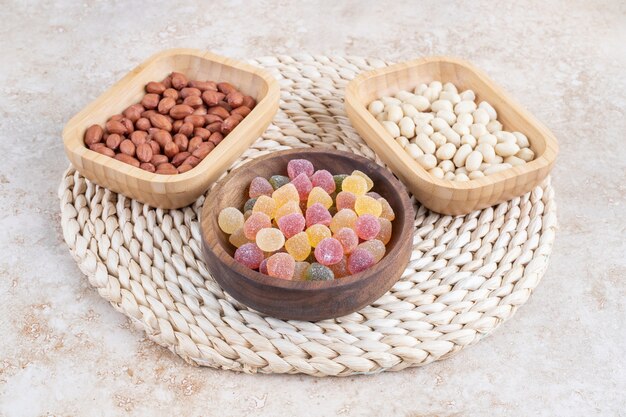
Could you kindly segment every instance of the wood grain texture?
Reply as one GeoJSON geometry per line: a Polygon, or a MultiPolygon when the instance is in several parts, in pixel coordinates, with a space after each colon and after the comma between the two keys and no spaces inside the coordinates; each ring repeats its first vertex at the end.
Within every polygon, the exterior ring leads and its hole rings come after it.
{"type": "Polygon", "coordinates": [[[412,235],[415,215],[411,201],[404,187],[390,172],[368,159],[348,153],[330,150],[296,149],[272,153],[256,159],[233,171],[209,192],[202,211],[201,222],[204,256],[212,276],[233,297],[252,308],[278,318],[315,321],[345,315],[364,307],[383,295],[399,278],[406,267],[412,248],[412,235]],[[374,190],[389,201],[396,214],[396,219],[392,222],[393,235],[387,246],[387,254],[377,265],[361,273],[329,282],[303,282],[283,280],[267,276],[247,268],[233,259],[235,249],[228,241],[228,236],[219,229],[217,220],[219,212],[226,207],[232,206],[240,208],[246,202],[249,183],[256,176],[269,177],[276,174],[286,175],[287,162],[298,157],[310,160],[317,169],[328,169],[332,174],[349,173],[356,169],[363,171],[375,182],[374,190]]]}
{"type": "Polygon", "coordinates": [[[63,130],[64,145],[67,156],[80,173],[95,183],[131,198],[161,208],[178,208],[190,204],[200,195],[256,140],[267,127],[278,109],[279,91],[278,83],[266,71],[235,60],[192,49],[170,49],[155,55],[137,67],[71,119],[63,130]],[[184,73],[189,79],[202,80],[227,81],[239,88],[242,92],[255,98],[258,104],[246,118],[195,168],[183,174],[169,175],[153,174],[89,150],[83,143],[83,135],[86,128],[93,124],[103,125],[109,117],[120,112],[130,105],[139,102],[145,93],[144,86],[150,81],[163,79],[173,71],[184,73]]]}
{"type": "Polygon", "coordinates": [[[448,57],[429,57],[398,64],[360,74],[347,85],[345,97],[346,111],[354,127],[367,143],[404,183],[421,203],[430,209],[443,214],[458,215],[491,206],[528,192],[542,181],[549,173],[555,163],[558,147],[556,138],[546,127],[513,100],[482,71],[465,61],[448,57]],[[475,92],[477,102],[487,100],[498,111],[498,119],[503,125],[505,130],[523,132],[527,137],[537,158],[529,163],[487,176],[465,182],[459,182],[435,178],[410,157],[366,108],[371,101],[385,95],[392,95],[401,90],[413,90],[419,83],[428,83],[436,80],[454,83],[460,90],[471,89],[475,92]]]}

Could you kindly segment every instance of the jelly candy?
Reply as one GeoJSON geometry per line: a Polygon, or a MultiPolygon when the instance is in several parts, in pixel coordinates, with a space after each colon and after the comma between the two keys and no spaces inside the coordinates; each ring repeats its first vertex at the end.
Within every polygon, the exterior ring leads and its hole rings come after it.
{"type": "Polygon", "coordinates": [[[333,237],[339,241],[343,249],[343,254],[348,254],[357,247],[359,243],[359,239],[356,233],[353,229],[347,227],[343,227],[334,233],[333,237]]]}
{"type": "Polygon", "coordinates": [[[335,189],[338,190],[342,190],[342,183],[344,179],[348,177],[348,175],[344,174],[340,174],[336,175],[333,175],[333,179],[335,183],[335,189]]]}
{"type": "Polygon", "coordinates": [[[309,241],[310,246],[314,247],[318,246],[316,245],[325,238],[331,237],[331,233],[330,229],[326,226],[321,224],[316,224],[306,229],[305,233],[307,234],[309,241]]]}
{"type": "Polygon", "coordinates": [[[313,187],[320,187],[329,194],[331,194],[335,191],[336,187],[335,182],[332,175],[329,171],[325,170],[318,170],[311,176],[311,180],[313,187]]]}
{"type": "Polygon", "coordinates": [[[249,188],[249,197],[254,198],[258,197],[262,195],[271,196],[274,190],[274,189],[267,179],[260,177],[255,177],[251,182],[249,188]]]}
{"type": "Polygon", "coordinates": [[[383,198],[378,193],[371,191],[370,191],[365,194],[366,195],[373,198],[377,200],[380,198],[383,198]]]}
{"type": "Polygon", "coordinates": [[[367,191],[367,184],[366,180],[362,177],[357,175],[350,175],[343,180],[342,185],[342,191],[347,191],[352,193],[356,195],[364,195],[367,191]]]}
{"type": "Polygon", "coordinates": [[[252,210],[248,210],[244,212],[244,224],[246,220],[252,215],[253,211],[252,210]]]}
{"type": "Polygon", "coordinates": [[[346,191],[342,191],[337,194],[335,201],[335,204],[338,211],[345,208],[349,209],[354,210],[355,205],[356,197],[353,193],[346,191]]]}
{"type": "Polygon", "coordinates": [[[381,228],[378,218],[370,214],[365,214],[357,218],[355,225],[355,230],[360,239],[366,240],[370,240],[375,238],[378,234],[381,228]]]}
{"type": "Polygon", "coordinates": [[[264,253],[256,244],[252,243],[246,243],[240,247],[235,251],[234,258],[236,261],[244,265],[249,268],[253,269],[257,269],[264,258],[264,253]]]}
{"type": "Polygon", "coordinates": [[[276,202],[273,198],[265,195],[260,195],[255,203],[253,208],[253,212],[262,212],[266,214],[270,219],[274,218],[277,209],[276,202]]]}
{"type": "Polygon", "coordinates": [[[374,184],[371,178],[361,171],[357,170],[354,170],[351,175],[359,176],[365,179],[367,186],[367,191],[371,190],[373,188],[374,184]]]}
{"type": "Polygon", "coordinates": [[[221,230],[227,234],[231,234],[243,226],[244,220],[244,216],[237,208],[233,207],[227,207],[220,211],[218,218],[218,224],[221,230]]]}
{"type": "Polygon", "coordinates": [[[285,204],[289,201],[295,201],[297,204],[300,200],[299,194],[296,188],[293,184],[286,184],[273,192],[272,197],[276,202],[277,207],[280,207],[285,204]]]}
{"type": "Polygon", "coordinates": [[[384,243],[378,239],[374,239],[361,243],[356,247],[360,249],[364,249],[370,252],[374,257],[375,263],[378,263],[384,256],[386,252],[386,248],[384,243]]]}
{"type": "Polygon", "coordinates": [[[289,280],[293,278],[295,267],[295,261],[293,257],[287,253],[276,253],[269,257],[267,261],[267,269],[268,275],[279,278],[289,280]]]}
{"type": "Polygon", "coordinates": [[[387,200],[381,197],[376,200],[380,203],[381,203],[382,210],[380,216],[378,216],[387,220],[392,221],[395,219],[395,214],[392,207],[389,204],[387,200]]]}
{"type": "Polygon", "coordinates": [[[287,215],[296,213],[302,215],[302,211],[300,207],[299,203],[293,201],[289,201],[283,205],[276,210],[275,217],[276,219],[280,219],[282,217],[287,215]]]}
{"type": "Polygon", "coordinates": [[[382,206],[380,202],[371,197],[364,195],[360,195],[362,196],[357,196],[355,203],[355,210],[358,215],[370,214],[378,218],[382,212],[382,206]]]}
{"type": "Polygon", "coordinates": [[[245,237],[251,240],[254,240],[258,231],[264,228],[271,228],[271,220],[265,213],[259,212],[253,212],[250,216],[245,222],[243,228],[244,233],[245,237]]]}
{"type": "Polygon", "coordinates": [[[234,247],[238,248],[244,244],[246,243],[250,243],[250,240],[246,238],[244,234],[243,227],[242,227],[233,232],[234,233],[229,236],[229,241],[234,247]]]}
{"type": "Polygon", "coordinates": [[[352,275],[363,271],[369,268],[375,264],[375,259],[373,255],[368,250],[357,248],[350,255],[348,259],[348,269],[352,275]]]}
{"type": "Polygon", "coordinates": [[[277,220],[277,224],[280,230],[284,235],[287,239],[292,237],[297,234],[303,231],[305,227],[305,218],[299,213],[293,213],[281,217],[277,220]]]}
{"type": "Polygon", "coordinates": [[[307,208],[314,204],[318,203],[322,204],[325,208],[329,208],[333,205],[333,201],[329,194],[325,190],[320,187],[314,187],[309,194],[307,202],[307,208]]]}
{"type": "Polygon", "coordinates": [[[380,226],[380,230],[375,238],[381,241],[386,245],[390,240],[392,236],[392,224],[389,220],[382,218],[378,219],[380,226]]]}
{"type": "Polygon", "coordinates": [[[280,175],[275,175],[271,177],[270,176],[269,182],[272,186],[274,190],[276,190],[281,187],[289,183],[291,181],[288,177],[280,175]]]}
{"type": "Polygon", "coordinates": [[[350,275],[350,271],[348,269],[348,258],[344,255],[341,260],[337,263],[332,265],[327,266],[333,273],[335,278],[341,278],[350,275]]]}
{"type": "Polygon", "coordinates": [[[297,261],[302,261],[307,259],[311,253],[311,247],[308,236],[306,232],[301,232],[288,239],[285,243],[285,248],[290,255],[297,261]]]}
{"type": "Polygon", "coordinates": [[[307,200],[309,194],[313,187],[312,183],[308,176],[304,173],[301,173],[291,181],[291,184],[295,186],[298,192],[301,201],[307,200]]]}
{"type": "Polygon", "coordinates": [[[271,228],[264,228],[258,231],[256,235],[256,243],[259,248],[265,252],[273,252],[279,250],[283,246],[285,242],[285,238],[282,232],[278,229],[270,227],[271,228]]]}
{"type": "Polygon", "coordinates": [[[287,167],[287,171],[289,178],[293,179],[297,177],[301,173],[306,174],[309,178],[314,172],[314,168],[313,164],[309,161],[305,159],[294,159],[289,161],[287,167]]]}
{"type": "Polygon", "coordinates": [[[257,200],[257,198],[252,198],[248,200],[247,200],[244,206],[244,213],[248,211],[252,211],[255,204],[257,200]]]}
{"type": "Polygon", "coordinates": [[[322,224],[329,227],[332,217],[328,209],[319,203],[316,203],[307,208],[305,216],[306,216],[306,226],[309,227],[315,224],[322,224]]]}
{"type": "Polygon", "coordinates": [[[259,268],[259,272],[263,274],[268,275],[267,264],[267,262],[268,258],[266,258],[260,263],[259,268]]]}
{"type": "Polygon", "coordinates": [[[295,281],[303,281],[307,278],[305,278],[305,274],[307,269],[310,265],[310,263],[306,262],[296,262],[295,265],[293,277],[294,282],[295,281]]]}
{"type": "Polygon", "coordinates": [[[332,271],[327,267],[318,263],[313,263],[306,269],[305,274],[306,280],[313,281],[329,281],[334,279],[334,275],[332,271]]]}
{"type": "Polygon", "coordinates": [[[343,227],[354,228],[357,220],[357,216],[355,212],[349,209],[343,209],[333,216],[331,221],[330,228],[332,232],[336,232],[343,227]]]}
{"type": "Polygon", "coordinates": [[[341,244],[338,240],[331,237],[332,238],[326,238],[319,242],[314,251],[315,258],[320,264],[328,266],[336,263],[340,261],[344,255],[343,248],[341,244]]]}

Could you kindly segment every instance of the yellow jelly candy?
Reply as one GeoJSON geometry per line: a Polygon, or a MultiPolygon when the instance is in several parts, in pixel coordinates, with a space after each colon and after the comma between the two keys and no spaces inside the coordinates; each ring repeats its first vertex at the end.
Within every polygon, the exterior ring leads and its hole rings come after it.
{"type": "Polygon", "coordinates": [[[246,238],[243,230],[243,226],[234,232],[229,237],[229,242],[234,246],[238,248],[243,245],[251,242],[250,240],[246,238]]]}
{"type": "Polygon", "coordinates": [[[227,207],[220,211],[218,218],[218,224],[221,230],[227,234],[231,234],[243,226],[244,220],[244,216],[237,208],[233,207],[227,207]]]}
{"type": "Polygon", "coordinates": [[[350,192],[356,195],[362,195],[366,193],[368,189],[367,182],[363,177],[356,175],[351,175],[343,180],[342,185],[342,191],[350,192]]]}
{"type": "Polygon", "coordinates": [[[288,239],[285,243],[285,248],[288,254],[292,256],[296,261],[300,262],[305,260],[310,255],[311,251],[311,246],[309,242],[309,238],[307,232],[301,232],[288,239]]]}
{"type": "Polygon", "coordinates": [[[355,209],[356,213],[360,216],[364,214],[370,214],[376,217],[380,216],[382,212],[382,204],[375,199],[366,195],[361,195],[356,198],[355,205],[355,209]]]}
{"type": "Polygon", "coordinates": [[[255,238],[257,246],[264,252],[273,252],[279,250],[285,244],[285,239],[283,233],[278,229],[269,227],[262,229],[257,233],[255,238]]]}
{"type": "Polygon", "coordinates": [[[331,237],[331,233],[330,229],[326,226],[321,224],[316,224],[306,229],[306,234],[307,234],[310,246],[315,247],[324,239],[331,237]]]}
{"type": "Polygon", "coordinates": [[[392,207],[389,204],[387,200],[381,197],[376,200],[381,203],[382,209],[382,211],[380,217],[386,219],[392,222],[395,218],[395,214],[392,207]]]}
{"type": "Polygon", "coordinates": [[[333,216],[330,224],[330,228],[333,233],[335,233],[344,227],[354,229],[358,217],[355,212],[349,209],[343,209],[333,216]]]}
{"type": "Polygon", "coordinates": [[[280,207],[290,201],[295,201],[297,204],[300,200],[299,194],[296,188],[293,184],[285,184],[273,192],[272,197],[276,202],[276,206],[280,207]]]}
{"type": "Polygon", "coordinates": [[[353,175],[361,177],[365,179],[367,186],[367,191],[371,190],[373,188],[374,184],[371,178],[361,171],[357,170],[354,170],[351,175],[353,175]]]}
{"type": "Polygon", "coordinates": [[[302,210],[300,208],[299,203],[298,203],[294,201],[288,201],[288,202],[284,204],[277,209],[275,213],[275,218],[278,219],[289,214],[295,214],[293,213],[302,214],[302,210]]]}
{"type": "Polygon", "coordinates": [[[253,212],[261,212],[265,213],[269,217],[274,219],[277,207],[276,201],[271,197],[264,195],[260,195],[257,199],[253,207],[253,212]]]}
{"type": "Polygon", "coordinates": [[[325,190],[320,187],[314,187],[309,194],[307,202],[307,207],[309,207],[316,203],[322,204],[326,209],[330,208],[333,204],[333,200],[330,196],[325,190]]]}

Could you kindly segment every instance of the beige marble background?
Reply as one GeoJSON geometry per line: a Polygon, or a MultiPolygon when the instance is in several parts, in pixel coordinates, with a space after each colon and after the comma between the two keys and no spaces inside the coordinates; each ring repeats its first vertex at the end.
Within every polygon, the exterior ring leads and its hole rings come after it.
{"type": "Polygon", "coordinates": [[[626,416],[626,326],[626,4],[622,1],[587,1],[473,2],[327,1],[185,2],[178,0],[144,2],[104,1],[1,1],[0,10],[0,191],[0,416],[176,415],[207,416],[379,415],[418,416],[575,416],[626,416]],[[297,376],[254,376],[192,367],[146,339],[92,290],[70,257],[61,236],[56,188],[67,162],[61,146],[61,128],[70,117],[146,57],[161,49],[181,46],[201,48],[239,58],[306,51],[315,54],[351,54],[397,60],[435,54],[448,54],[467,58],[483,69],[551,128],[560,141],[561,155],[553,174],[559,206],[560,228],[548,272],[530,301],[492,336],[449,360],[398,373],[340,379],[297,376]]]}

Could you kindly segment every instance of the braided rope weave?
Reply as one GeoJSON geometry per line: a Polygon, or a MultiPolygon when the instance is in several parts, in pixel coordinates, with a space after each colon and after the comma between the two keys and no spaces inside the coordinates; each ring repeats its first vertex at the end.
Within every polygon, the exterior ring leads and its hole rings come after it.
{"type": "MultiPolygon", "coordinates": [[[[59,189],[64,237],[76,262],[102,297],[143,327],[150,338],[181,356],[189,363],[253,373],[303,373],[318,376],[369,373],[423,365],[449,356],[487,335],[525,303],[545,271],[556,231],[556,208],[549,180],[528,194],[499,205],[458,217],[438,215],[418,206],[411,259],[401,279],[382,298],[358,312],[336,319],[317,322],[283,321],[252,311],[225,294],[211,277],[202,259],[198,216],[205,197],[201,197],[191,206],[177,210],[155,209],[90,183],[71,167],[66,171],[59,189]]],[[[356,73],[385,65],[382,61],[357,58],[302,57],[270,57],[251,61],[268,69],[279,80],[282,89],[280,110],[268,130],[233,166],[275,150],[306,146],[329,147],[349,151],[380,161],[354,131],[345,115],[342,98],[346,84],[356,73]]]]}

